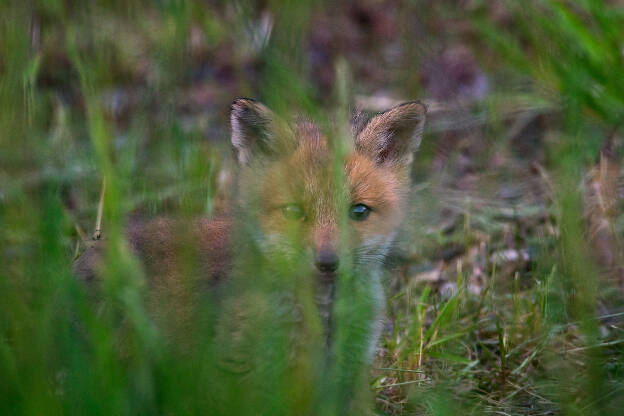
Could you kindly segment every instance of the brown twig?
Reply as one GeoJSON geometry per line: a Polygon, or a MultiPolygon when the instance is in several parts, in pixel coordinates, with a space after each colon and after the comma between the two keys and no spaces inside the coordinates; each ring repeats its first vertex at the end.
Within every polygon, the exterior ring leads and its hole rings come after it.
{"type": "Polygon", "coordinates": [[[92,239],[97,240],[101,238],[101,229],[103,210],[104,204],[104,200],[106,184],[106,178],[103,178],[102,183],[100,197],[98,205],[97,215],[94,234],[92,239]]]}

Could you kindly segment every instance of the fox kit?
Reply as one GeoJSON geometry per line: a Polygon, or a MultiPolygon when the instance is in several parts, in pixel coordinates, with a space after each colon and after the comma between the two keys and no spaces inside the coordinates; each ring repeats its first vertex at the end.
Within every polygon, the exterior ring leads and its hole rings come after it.
{"type": "MultiPolygon", "coordinates": [[[[382,265],[404,216],[410,184],[410,168],[414,152],[421,141],[426,109],[420,102],[407,102],[366,120],[356,119],[347,134],[329,137],[313,122],[302,120],[290,121],[282,119],[261,103],[243,98],[234,101],[231,108],[232,143],[239,164],[232,214],[222,219],[199,219],[183,226],[173,219],[159,218],[129,226],[128,235],[131,245],[145,264],[153,286],[158,288],[161,297],[173,298],[180,294],[175,285],[185,272],[178,267],[180,251],[191,252],[196,264],[197,284],[219,280],[236,272],[236,258],[249,250],[257,252],[261,259],[278,260],[274,275],[288,268],[288,259],[296,258],[297,269],[286,273],[294,284],[310,285],[316,309],[325,332],[330,332],[335,324],[332,317],[339,277],[344,276],[350,283],[342,287],[345,294],[364,299],[365,310],[354,311],[365,318],[356,332],[342,334],[354,343],[366,344],[364,355],[369,361],[381,328],[379,323],[383,314],[382,265]],[[236,229],[240,238],[238,242],[233,236],[236,229]]],[[[84,278],[92,276],[100,256],[96,242],[75,265],[76,273],[84,278]]],[[[345,300],[341,308],[348,311],[352,301],[345,300]]]]}
{"type": "Polygon", "coordinates": [[[268,257],[297,251],[301,263],[310,265],[320,314],[326,322],[330,317],[337,277],[340,271],[355,277],[369,292],[360,294],[370,299],[369,357],[379,332],[383,298],[381,283],[381,266],[404,216],[410,183],[410,168],[414,152],[421,141],[426,109],[420,102],[407,102],[364,122],[356,120],[351,128],[350,137],[326,137],[318,126],[308,121],[298,121],[290,124],[280,119],[262,104],[246,99],[239,99],[233,102],[231,114],[232,142],[241,166],[238,185],[239,205],[245,213],[252,213],[258,231],[254,235],[261,251],[268,257]]]}

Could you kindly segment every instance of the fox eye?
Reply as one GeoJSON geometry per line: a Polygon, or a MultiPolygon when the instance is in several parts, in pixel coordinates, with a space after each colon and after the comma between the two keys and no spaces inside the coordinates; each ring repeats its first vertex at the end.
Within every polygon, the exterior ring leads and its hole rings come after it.
{"type": "Polygon", "coordinates": [[[350,209],[349,215],[352,220],[358,221],[362,221],[366,220],[369,216],[372,209],[366,205],[360,203],[352,206],[350,209]]]}
{"type": "Polygon", "coordinates": [[[285,218],[289,220],[300,220],[304,218],[305,214],[303,208],[297,204],[292,203],[286,205],[282,207],[282,212],[285,218]]]}

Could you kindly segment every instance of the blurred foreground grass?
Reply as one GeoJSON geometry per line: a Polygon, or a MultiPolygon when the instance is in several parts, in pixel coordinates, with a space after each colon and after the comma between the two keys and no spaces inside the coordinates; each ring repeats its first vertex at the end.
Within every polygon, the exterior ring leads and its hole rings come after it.
{"type": "Polygon", "coordinates": [[[213,323],[218,312],[216,299],[207,299],[188,333],[193,345],[170,343],[145,304],[145,273],[128,250],[121,230],[128,217],[137,214],[211,215],[222,211],[223,173],[229,170],[227,107],[235,96],[255,96],[279,112],[304,111],[321,119],[338,113],[352,97],[435,98],[427,135],[413,172],[417,185],[412,218],[398,248],[388,278],[388,322],[370,378],[353,395],[380,414],[619,414],[624,404],[622,229],[619,143],[624,98],[622,4],[595,0],[563,1],[530,1],[520,7],[510,2],[366,2],[341,6],[321,2],[217,3],[164,1],[97,2],[76,6],[64,1],[6,2],[0,6],[0,408],[1,414],[257,414],[295,414],[312,401],[317,412],[341,414],[341,373],[315,380],[314,362],[302,363],[297,373],[286,373],[273,355],[286,354],[284,337],[268,322],[259,322],[254,352],[266,363],[266,376],[243,385],[219,372],[213,323]],[[109,245],[99,301],[71,276],[71,261],[93,229],[102,179],[107,179],[104,226],[109,245]],[[457,71],[475,82],[463,96],[447,92],[457,71]],[[485,89],[473,61],[464,57],[469,47],[476,51],[489,85],[485,89]],[[449,56],[436,52],[461,43],[449,56]],[[339,82],[353,75],[350,88],[339,82]]]}

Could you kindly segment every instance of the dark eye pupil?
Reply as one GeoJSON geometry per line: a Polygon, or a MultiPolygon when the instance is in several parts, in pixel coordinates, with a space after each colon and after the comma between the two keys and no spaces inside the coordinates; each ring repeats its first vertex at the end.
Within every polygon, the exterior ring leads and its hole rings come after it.
{"type": "Polygon", "coordinates": [[[362,221],[366,219],[370,214],[371,209],[367,206],[363,204],[356,204],[351,207],[350,214],[350,218],[357,221],[362,221]]]}
{"type": "Polygon", "coordinates": [[[302,207],[296,204],[287,204],[289,205],[285,205],[282,209],[283,214],[287,219],[292,220],[299,220],[303,218],[304,216],[304,212],[302,207]]]}

